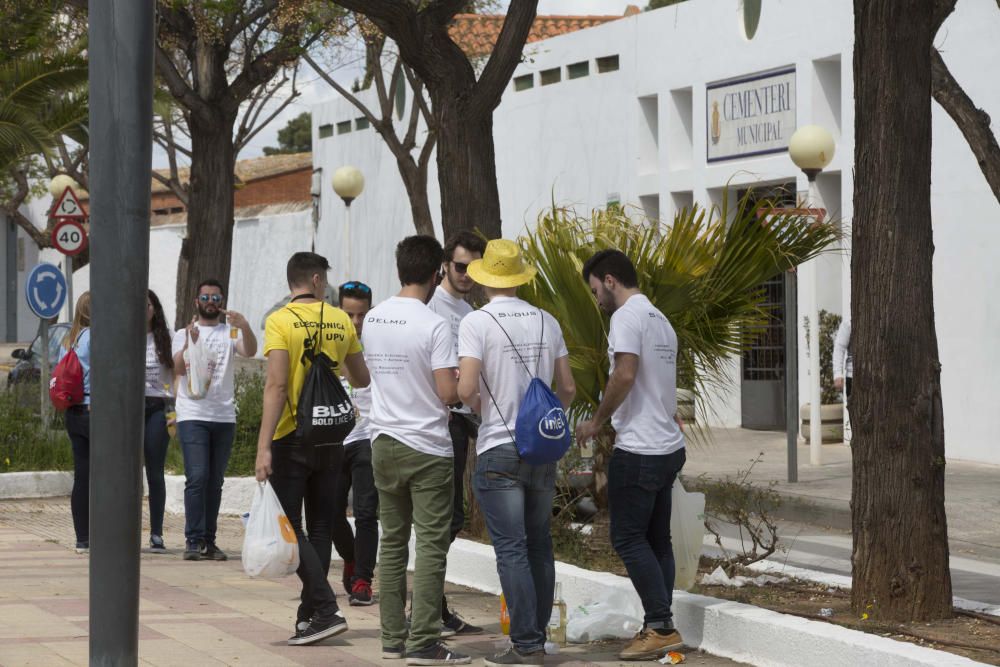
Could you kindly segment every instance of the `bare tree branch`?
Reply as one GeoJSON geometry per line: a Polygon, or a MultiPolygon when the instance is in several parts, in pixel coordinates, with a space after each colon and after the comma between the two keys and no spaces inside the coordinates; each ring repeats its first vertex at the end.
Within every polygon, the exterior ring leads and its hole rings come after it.
{"type": "Polygon", "coordinates": [[[381,120],[375,116],[359,98],[345,88],[323,70],[321,66],[314,61],[308,53],[303,56],[303,58],[317,74],[322,79],[359,110],[377,130],[381,120]]]}
{"type": "Polygon", "coordinates": [[[977,162],[995,197],[1000,203],[1000,147],[992,130],[990,117],[984,110],[977,108],[972,100],[953,76],[937,49],[932,48],[932,95],[937,102],[951,117],[963,135],[976,158],[977,162]]]}
{"type": "MultiPolygon", "coordinates": [[[[932,21],[932,30],[936,33],[942,24],[953,11],[955,7],[957,0],[934,0],[934,5],[932,21]]],[[[1000,0],[998,0],[998,6],[1000,6],[1000,0]]]]}
{"type": "Polygon", "coordinates": [[[11,199],[3,204],[2,208],[7,215],[32,238],[37,247],[41,249],[51,247],[52,220],[45,229],[39,229],[25,216],[19,210],[30,195],[30,188],[26,174],[22,169],[11,168],[8,173],[17,186],[17,191],[11,199]]]}
{"type": "MultiPolygon", "coordinates": [[[[242,137],[243,130],[242,126],[235,142],[235,150],[237,154],[265,127],[297,98],[302,94],[295,88],[297,72],[293,71],[292,84],[292,90],[289,95],[275,111],[266,117],[262,123],[258,123],[257,120],[267,101],[274,95],[278,88],[277,86],[259,106],[258,110],[249,126],[249,133],[242,137]]],[[[288,81],[286,77],[283,81],[288,81]]]]}
{"type": "Polygon", "coordinates": [[[203,114],[209,114],[211,110],[210,106],[194,91],[185,79],[178,71],[172,59],[163,48],[157,45],[155,51],[155,58],[157,69],[173,96],[184,104],[187,108],[203,114]]]}
{"type": "Polygon", "coordinates": [[[169,187],[173,194],[187,207],[189,203],[188,193],[186,187],[175,178],[164,176],[154,169],[151,173],[153,179],[169,187]]]}
{"type": "MultiPolygon", "coordinates": [[[[483,116],[492,113],[499,103],[504,90],[520,60],[525,42],[535,19],[538,0],[511,0],[497,43],[475,87],[469,110],[474,116],[483,116]]],[[[938,0],[951,1],[953,5],[956,0],[938,0]]]]}
{"type": "MultiPolygon", "coordinates": [[[[277,0],[267,0],[261,3],[259,7],[245,16],[242,21],[237,22],[234,20],[228,22],[228,29],[224,29],[224,39],[227,43],[231,43],[240,32],[242,32],[276,8],[279,4],[277,0]]],[[[270,21],[265,21],[262,25],[267,25],[270,21]]],[[[235,19],[236,13],[231,18],[235,19]]]]}

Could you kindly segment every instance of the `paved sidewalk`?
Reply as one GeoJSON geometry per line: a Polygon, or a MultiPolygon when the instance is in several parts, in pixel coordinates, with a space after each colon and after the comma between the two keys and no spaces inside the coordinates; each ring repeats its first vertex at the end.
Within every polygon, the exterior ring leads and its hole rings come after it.
{"type": "MultiPolygon", "coordinates": [[[[289,647],[283,642],[290,633],[297,603],[298,579],[292,576],[278,581],[252,580],[244,575],[237,559],[243,532],[238,518],[220,517],[219,546],[233,557],[229,562],[184,562],[181,558],[183,534],[182,517],[168,514],[165,529],[170,555],[143,554],[140,588],[140,664],[161,666],[174,665],[382,665],[386,667],[402,667],[403,661],[381,661],[378,634],[378,606],[343,608],[351,626],[350,632],[314,647],[289,647]]],[[[0,502],[0,666],[34,665],[53,667],[88,664],[88,557],[75,555],[68,498],[0,502]]],[[[450,642],[475,657],[473,664],[478,666],[503,638],[498,633],[498,600],[492,595],[448,585],[448,595],[453,604],[469,621],[486,626],[489,634],[450,642]]],[[[547,660],[548,665],[625,665],[615,657],[621,641],[571,647],[547,660]]],[[[685,664],[701,666],[736,665],[730,661],[689,650],[685,664]]],[[[339,562],[335,561],[330,577],[339,594],[341,588],[339,562]]]]}
{"type": "MultiPolygon", "coordinates": [[[[810,466],[809,447],[804,445],[798,446],[799,482],[787,483],[787,447],[784,433],[755,431],[740,429],[709,429],[710,441],[691,443],[683,474],[688,480],[703,475],[717,479],[746,470],[762,451],[764,456],[753,468],[750,479],[758,483],[777,482],[776,490],[788,501],[784,518],[850,530],[851,464],[851,448],[842,444],[824,445],[822,466],[810,466]]],[[[949,539],[964,554],[1000,559],[1000,466],[949,460],[946,467],[946,505],[949,539]]]]}

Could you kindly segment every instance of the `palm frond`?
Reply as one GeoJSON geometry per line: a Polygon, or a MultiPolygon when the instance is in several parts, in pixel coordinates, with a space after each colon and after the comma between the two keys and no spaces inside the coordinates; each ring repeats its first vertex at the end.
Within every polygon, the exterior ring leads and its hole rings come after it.
{"type": "Polygon", "coordinates": [[[563,328],[578,392],[571,413],[588,417],[597,406],[608,376],[607,324],[581,274],[583,264],[595,251],[617,247],[631,258],[639,274],[640,288],[671,322],[679,338],[678,384],[703,398],[712,387],[730,382],[732,357],[747,350],[768,320],[761,283],[818,255],[840,237],[836,223],[811,224],[799,214],[775,211],[773,202],[754,200],[744,197],[734,209],[693,207],[679,212],[670,226],[631,216],[620,206],[592,212],[588,219],[556,206],[540,215],[535,230],[519,239],[523,252],[539,271],[536,280],[520,289],[521,297],[554,315],[563,328]]]}

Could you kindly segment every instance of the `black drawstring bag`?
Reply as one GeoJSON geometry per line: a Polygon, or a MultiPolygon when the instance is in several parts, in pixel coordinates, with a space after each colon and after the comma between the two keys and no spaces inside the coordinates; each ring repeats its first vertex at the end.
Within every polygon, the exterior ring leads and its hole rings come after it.
{"type": "Polygon", "coordinates": [[[312,446],[342,443],[355,427],[355,409],[343,385],[335,372],[337,363],[322,351],[321,343],[323,332],[323,305],[321,305],[320,321],[316,331],[312,335],[308,335],[308,325],[294,310],[288,308],[306,328],[307,336],[304,342],[304,350],[300,363],[309,365],[297,402],[295,411],[296,423],[296,439],[301,445],[312,446]]]}

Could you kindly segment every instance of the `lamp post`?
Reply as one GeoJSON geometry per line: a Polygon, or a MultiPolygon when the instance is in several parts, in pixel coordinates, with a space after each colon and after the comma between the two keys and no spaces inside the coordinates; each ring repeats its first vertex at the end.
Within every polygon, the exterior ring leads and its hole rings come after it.
{"type": "Polygon", "coordinates": [[[350,220],[351,203],[361,194],[364,188],[364,177],[360,170],[352,166],[344,166],[337,169],[332,178],[332,184],[335,192],[344,201],[346,208],[345,231],[345,245],[347,250],[346,261],[346,279],[351,280],[351,251],[350,220]]]}
{"type": "MultiPolygon", "coordinates": [[[[68,188],[72,188],[77,197],[81,197],[83,190],[77,181],[67,174],[58,174],[50,180],[48,187],[49,192],[54,201],[61,197],[68,188]]],[[[74,314],[73,271],[73,261],[72,257],[68,255],[63,255],[63,271],[66,278],[67,290],[67,299],[66,304],[68,311],[68,320],[72,321],[74,314]]]]}
{"type": "MultiPolygon", "coordinates": [[[[818,258],[809,262],[809,289],[810,297],[809,310],[810,398],[810,464],[815,465],[822,465],[822,438],[819,325],[818,288],[819,276],[818,258]]],[[[829,164],[833,157],[835,149],[833,137],[825,128],[815,125],[806,125],[796,130],[790,139],[789,152],[791,160],[808,176],[810,207],[822,208],[823,204],[816,180],[817,175],[829,164]]]]}

